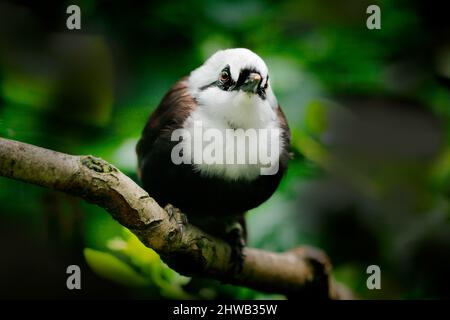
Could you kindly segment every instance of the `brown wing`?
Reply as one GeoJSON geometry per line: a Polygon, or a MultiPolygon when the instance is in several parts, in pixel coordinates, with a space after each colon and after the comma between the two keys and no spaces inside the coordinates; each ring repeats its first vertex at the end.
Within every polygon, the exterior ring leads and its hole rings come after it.
{"type": "Polygon", "coordinates": [[[138,158],[138,175],[140,177],[141,161],[151,149],[158,138],[165,138],[169,137],[170,141],[170,135],[173,130],[181,127],[183,123],[192,111],[197,105],[195,99],[189,94],[187,77],[184,77],[179,81],[167,92],[158,106],[149,119],[143,131],[142,136],[137,145],[136,150],[138,158]]]}
{"type": "Polygon", "coordinates": [[[283,152],[281,153],[280,160],[280,165],[283,170],[287,168],[288,162],[291,157],[292,159],[292,156],[290,152],[290,147],[291,135],[287,120],[279,104],[276,110],[276,111],[280,124],[280,125],[282,132],[282,139],[283,139],[285,143],[283,152]]]}

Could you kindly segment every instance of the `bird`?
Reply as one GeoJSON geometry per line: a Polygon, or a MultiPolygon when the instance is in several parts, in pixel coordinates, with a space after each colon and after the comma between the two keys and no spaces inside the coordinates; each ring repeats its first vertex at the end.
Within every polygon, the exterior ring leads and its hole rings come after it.
{"type": "MultiPolygon", "coordinates": [[[[218,51],[212,55],[200,66],[174,84],[164,96],[155,110],[150,116],[143,130],[142,135],[136,146],[138,161],[138,175],[144,188],[169,214],[171,218],[175,217],[182,231],[187,220],[201,229],[228,242],[232,249],[231,270],[238,272],[242,271],[243,249],[246,243],[245,213],[269,199],[276,190],[287,169],[290,156],[290,132],[286,117],[278,103],[272,88],[267,65],[262,58],[247,48],[232,48],[218,51]],[[270,174],[261,174],[262,163],[200,163],[196,162],[184,163],[173,163],[173,150],[180,141],[174,141],[173,135],[178,129],[191,132],[196,123],[201,123],[203,129],[214,129],[219,132],[245,130],[278,130],[278,147],[272,152],[276,163],[276,170],[270,174]]],[[[237,154],[244,152],[246,156],[252,156],[252,148],[246,150],[235,150],[237,154]]]]}

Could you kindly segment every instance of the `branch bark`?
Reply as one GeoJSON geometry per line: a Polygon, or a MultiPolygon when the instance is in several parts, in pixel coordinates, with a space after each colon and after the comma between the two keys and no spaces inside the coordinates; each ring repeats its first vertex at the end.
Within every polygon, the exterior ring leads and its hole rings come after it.
{"type": "Polygon", "coordinates": [[[331,265],[325,254],[318,250],[306,246],[283,253],[276,253],[250,248],[244,248],[245,259],[242,272],[238,274],[232,274],[230,261],[231,249],[227,243],[208,234],[189,224],[185,228],[183,237],[180,237],[176,222],[170,219],[165,211],[139,186],[115,167],[101,159],[91,156],[74,156],[7,139],[0,138],[0,175],[10,178],[64,192],[81,198],[104,208],[121,224],[135,233],[144,244],[157,252],[167,264],[182,274],[214,278],[224,282],[258,289],[263,291],[280,293],[292,297],[304,297],[326,299],[351,299],[352,295],[349,290],[335,282],[331,276],[331,265]]]}

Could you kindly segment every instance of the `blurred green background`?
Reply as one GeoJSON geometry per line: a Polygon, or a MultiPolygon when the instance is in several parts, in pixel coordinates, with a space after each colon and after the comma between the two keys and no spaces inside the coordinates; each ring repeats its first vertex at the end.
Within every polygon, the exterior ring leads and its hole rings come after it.
{"type": "MultiPolygon", "coordinates": [[[[0,136],[72,154],[93,154],[111,162],[132,178],[137,180],[134,147],[149,115],[172,84],[198,66],[216,50],[233,47],[246,47],[258,53],[268,64],[274,90],[291,126],[295,157],[280,188],[272,198],[247,216],[251,246],[280,251],[307,244],[323,248],[333,260],[335,277],[348,286],[362,299],[450,298],[447,274],[450,270],[450,125],[450,30],[445,10],[432,1],[355,1],[345,0],[225,1],[203,0],[138,4],[104,1],[0,1],[0,136]],[[66,30],[66,7],[74,3],[81,7],[82,30],[66,30]],[[366,268],[371,264],[381,266],[382,290],[368,290],[366,268]],[[368,30],[366,9],[371,3],[381,6],[381,30],[368,30]]],[[[264,293],[211,281],[186,278],[169,269],[153,251],[142,246],[139,241],[101,209],[69,196],[0,177],[0,297],[65,297],[190,298],[211,299],[223,297],[241,299],[284,298],[278,295],[264,293]],[[82,268],[82,290],[66,290],[66,266],[77,263],[82,268]]]]}

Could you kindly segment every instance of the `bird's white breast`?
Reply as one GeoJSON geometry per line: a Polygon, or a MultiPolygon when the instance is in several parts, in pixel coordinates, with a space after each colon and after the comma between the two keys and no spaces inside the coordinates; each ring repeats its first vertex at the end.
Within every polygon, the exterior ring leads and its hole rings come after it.
{"type": "MultiPolygon", "coordinates": [[[[255,95],[250,96],[243,92],[224,92],[216,88],[206,90],[197,100],[198,106],[185,121],[183,128],[190,132],[192,139],[190,146],[199,145],[207,146],[203,136],[196,135],[194,131],[195,126],[202,125],[203,133],[210,129],[215,129],[223,138],[223,153],[224,159],[234,159],[238,156],[245,156],[246,163],[230,163],[225,161],[221,163],[192,162],[195,169],[202,175],[220,177],[230,180],[253,180],[261,176],[261,167],[267,167],[267,163],[262,163],[259,155],[271,155],[272,160],[279,161],[279,156],[283,146],[281,139],[275,148],[270,135],[271,130],[280,130],[276,114],[267,101],[262,100],[255,95]],[[256,133],[258,141],[252,140],[254,145],[234,143],[230,143],[227,131],[231,131],[236,135],[231,139],[248,139],[249,130],[256,133]],[[266,131],[268,141],[259,140],[266,131]],[[258,159],[256,163],[251,163],[249,159],[258,159]]],[[[194,154],[190,149],[190,155],[194,154]]]]}

